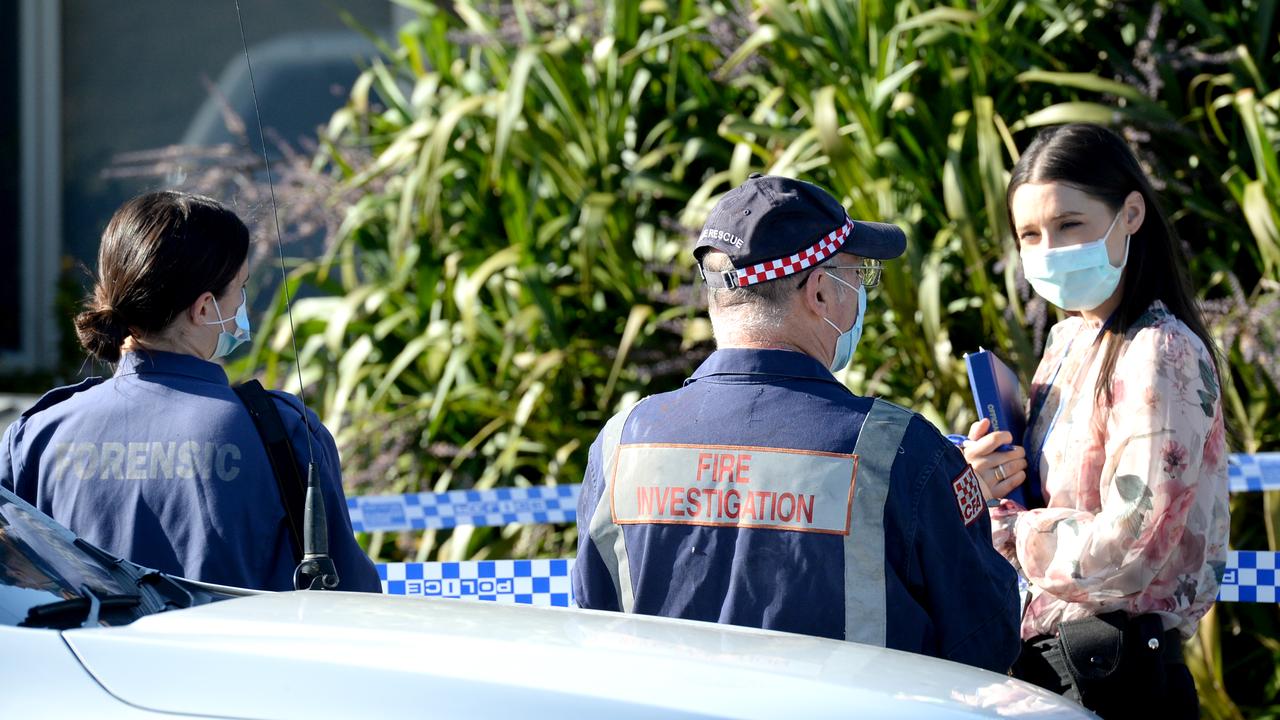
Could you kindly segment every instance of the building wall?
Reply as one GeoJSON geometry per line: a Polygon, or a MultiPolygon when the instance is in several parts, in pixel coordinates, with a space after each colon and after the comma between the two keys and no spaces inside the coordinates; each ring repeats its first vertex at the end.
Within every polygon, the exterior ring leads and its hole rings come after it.
{"type": "MultiPolygon", "coordinates": [[[[121,154],[156,149],[179,142],[209,95],[206,82],[216,82],[230,64],[244,62],[234,0],[0,0],[0,389],[5,372],[50,369],[61,360],[56,334],[66,335],[67,319],[54,312],[54,287],[70,266],[73,280],[84,283],[95,262],[98,239],[113,210],[131,196],[163,186],[164,179],[109,178],[104,175],[121,154]]],[[[318,32],[356,36],[340,13],[377,35],[388,36],[398,15],[389,0],[240,0],[246,34],[251,49],[284,37],[316,37],[318,32]]],[[[301,126],[309,130],[343,102],[343,88],[325,87],[322,101],[305,103],[315,119],[301,126]]],[[[293,97],[284,108],[302,106],[293,97]]]]}
{"type": "MultiPolygon", "coordinates": [[[[102,175],[117,154],[176,144],[208,95],[203,80],[216,81],[228,63],[244,63],[233,0],[132,0],[123,3],[100,0],[64,0],[62,14],[64,226],[65,250],[78,259],[93,258],[101,231],[112,210],[129,197],[156,184],[104,179],[102,175]]],[[[348,30],[336,8],[346,10],[359,24],[379,34],[387,34],[391,26],[391,6],[389,0],[245,0],[240,3],[250,47],[284,34],[348,30]]]]}
{"type": "MultiPolygon", "coordinates": [[[[20,136],[19,113],[20,88],[18,70],[19,51],[18,47],[19,25],[15,22],[2,22],[0,26],[0,351],[15,351],[19,349],[21,336],[20,293],[19,289],[20,245],[21,230],[19,224],[20,198],[20,136]]],[[[0,18],[17,18],[18,0],[0,0],[0,18]]]]}

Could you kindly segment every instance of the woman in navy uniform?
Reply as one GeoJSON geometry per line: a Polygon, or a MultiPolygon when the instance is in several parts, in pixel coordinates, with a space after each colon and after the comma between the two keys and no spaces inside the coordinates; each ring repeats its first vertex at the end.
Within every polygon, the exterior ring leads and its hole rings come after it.
{"type": "MultiPolygon", "coordinates": [[[[95,288],[74,322],[81,345],[93,358],[115,364],[115,374],[50,391],[8,428],[0,445],[0,483],[91,543],[145,566],[201,581],[266,590],[291,590],[296,559],[294,543],[266,448],[250,416],[216,361],[249,338],[246,293],[249,230],[234,213],[212,199],[176,192],[156,192],[133,199],[116,211],[102,237],[95,288]]],[[[327,509],[330,549],[344,590],[380,591],[378,573],[354,540],[341,483],[339,460],[334,440],[316,416],[293,395],[274,391],[274,400],[297,458],[305,464],[311,445],[327,509]]]]}

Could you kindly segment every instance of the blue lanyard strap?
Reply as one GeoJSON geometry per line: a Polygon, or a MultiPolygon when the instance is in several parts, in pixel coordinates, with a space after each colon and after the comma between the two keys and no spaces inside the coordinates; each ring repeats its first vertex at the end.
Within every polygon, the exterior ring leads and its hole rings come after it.
{"type": "MultiPolygon", "coordinates": [[[[1070,351],[1076,337],[1074,335],[1067,345],[1049,381],[1042,386],[1034,403],[1031,416],[1027,425],[1023,440],[1025,448],[1034,431],[1035,426],[1049,397],[1049,393],[1056,382],[1057,378],[1070,355],[1070,351]]],[[[1035,450],[1034,455],[1028,452],[1028,471],[1034,472],[1039,479],[1039,469],[1045,446],[1065,407],[1068,399],[1060,399],[1052,417],[1035,450]]],[[[1114,311],[1098,330],[1094,337],[1094,344],[1108,328],[1115,316],[1114,311]]],[[[1078,380],[1080,368],[1078,368],[1073,386],[1078,380]]],[[[1041,491],[1043,494],[1043,483],[1041,483],[1041,491]]]]}

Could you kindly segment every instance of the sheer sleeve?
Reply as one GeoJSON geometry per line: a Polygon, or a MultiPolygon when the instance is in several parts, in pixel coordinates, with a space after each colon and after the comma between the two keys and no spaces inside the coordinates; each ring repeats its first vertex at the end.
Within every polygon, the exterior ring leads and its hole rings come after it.
{"type": "Polygon", "coordinates": [[[991,520],[992,536],[992,543],[996,550],[1017,569],[1021,572],[1021,568],[1016,551],[1016,527],[1018,519],[1027,510],[1020,504],[1010,499],[1001,499],[998,505],[991,507],[989,512],[991,520]]]}
{"type": "Polygon", "coordinates": [[[1049,508],[1015,513],[1013,524],[1013,541],[1017,563],[1031,583],[1064,600],[1092,605],[1143,592],[1170,563],[1187,564],[1186,572],[1195,572],[1204,560],[1205,537],[1196,538],[1187,523],[1202,481],[1203,452],[1216,425],[1221,426],[1218,383],[1210,355],[1192,334],[1169,329],[1167,325],[1140,330],[1117,363],[1113,377],[1111,407],[1099,406],[1094,415],[1106,421],[1106,459],[1099,488],[1100,512],[1093,513],[1073,508],[1049,508]],[[1187,548],[1200,547],[1199,558],[1187,548]]]}

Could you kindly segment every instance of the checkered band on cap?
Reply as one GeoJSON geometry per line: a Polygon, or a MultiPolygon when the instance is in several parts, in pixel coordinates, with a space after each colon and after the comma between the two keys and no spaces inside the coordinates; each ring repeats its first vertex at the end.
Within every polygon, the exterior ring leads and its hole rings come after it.
{"type": "Polygon", "coordinates": [[[788,257],[762,262],[746,268],[737,269],[737,284],[742,288],[762,282],[789,276],[823,262],[839,251],[854,228],[853,221],[846,217],[846,222],[842,227],[824,236],[812,246],[788,257]]]}

